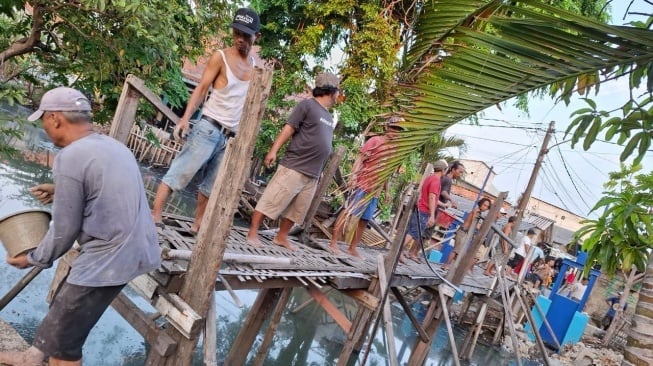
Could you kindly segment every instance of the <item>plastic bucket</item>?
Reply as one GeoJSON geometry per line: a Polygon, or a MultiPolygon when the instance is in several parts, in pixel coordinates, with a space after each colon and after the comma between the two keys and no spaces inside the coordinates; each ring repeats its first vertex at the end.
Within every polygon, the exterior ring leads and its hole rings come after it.
{"type": "Polygon", "coordinates": [[[48,231],[51,215],[48,211],[40,209],[31,209],[13,213],[0,219],[0,240],[5,248],[9,256],[14,257],[32,249],[36,248],[42,239],[48,231]]]}

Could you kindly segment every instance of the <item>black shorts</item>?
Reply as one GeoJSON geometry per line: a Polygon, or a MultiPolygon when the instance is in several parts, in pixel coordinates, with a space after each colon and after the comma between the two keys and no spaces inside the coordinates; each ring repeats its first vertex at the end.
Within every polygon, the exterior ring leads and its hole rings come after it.
{"type": "Polygon", "coordinates": [[[514,268],[525,258],[520,255],[515,253],[513,258],[508,261],[507,265],[512,268],[514,268]]]}
{"type": "Polygon", "coordinates": [[[118,295],[125,285],[102,287],[89,287],[73,285],[65,282],[55,296],[48,312],[36,331],[33,346],[42,351],[45,355],[66,361],[79,361],[82,357],[82,348],[90,331],[113,300],[118,295]]]}

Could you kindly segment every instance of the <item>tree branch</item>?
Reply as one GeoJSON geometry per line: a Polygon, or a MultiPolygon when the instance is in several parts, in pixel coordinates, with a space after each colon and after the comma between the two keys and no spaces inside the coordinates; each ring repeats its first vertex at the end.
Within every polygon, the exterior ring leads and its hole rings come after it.
{"type": "Polygon", "coordinates": [[[32,26],[29,37],[20,39],[14,42],[6,49],[0,53],[0,65],[4,64],[5,61],[10,59],[33,51],[40,42],[41,34],[44,25],[43,12],[43,5],[37,3],[33,5],[32,20],[32,26]]]}

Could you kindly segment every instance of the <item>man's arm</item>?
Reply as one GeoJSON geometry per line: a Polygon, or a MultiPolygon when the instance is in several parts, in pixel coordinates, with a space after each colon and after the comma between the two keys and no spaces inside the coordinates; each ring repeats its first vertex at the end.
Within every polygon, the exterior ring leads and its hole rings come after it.
{"type": "Polygon", "coordinates": [[[285,124],[281,131],[275,140],[270,150],[266,155],[264,162],[265,166],[269,168],[275,163],[278,151],[293,135],[295,132],[295,128],[288,124],[285,124]]]}
{"type": "Polygon", "coordinates": [[[178,140],[184,139],[188,132],[190,119],[202,102],[203,102],[208,91],[222,71],[222,67],[226,60],[223,60],[222,56],[219,52],[215,52],[210,58],[208,64],[203,72],[199,83],[193,91],[188,102],[184,113],[175,127],[172,135],[178,140]]]}
{"type": "Polygon", "coordinates": [[[84,215],[84,210],[85,200],[82,194],[84,190],[83,184],[75,179],[70,178],[63,176],[55,177],[55,185],[57,188],[57,194],[53,206],[53,211],[56,215],[53,219],[52,223],[46,235],[35,250],[31,251],[27,256],[28,261],[32,265],[45,268],[50,267],[55,260],[67,252],[72,246],[74,242],[78,237],[82,227],[82,222],[84,215]]]}

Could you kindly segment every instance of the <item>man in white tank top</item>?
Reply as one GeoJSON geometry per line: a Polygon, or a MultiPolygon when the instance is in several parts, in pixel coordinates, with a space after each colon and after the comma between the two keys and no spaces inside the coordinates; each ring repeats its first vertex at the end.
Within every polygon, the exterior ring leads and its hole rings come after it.
{"type": "Polygon", "coordinates": [[[187,139],[181,151],[173,161],[157,190],[152,209],[152,215],[157,227],[163,227],[162,212],[169,197],[173,191],[185,188],[199,170],[203,170],[203,176],[198,190],[197,207],[194,221],[190,229],[191,233],[196,233],[199,229],[208,200],[228,139],[236,134],[249,84],[255,64],[253,58],[250,54],[253,44],[259,35],[260,22],[257,12],[247,8],[242,8],[237,11],[231,26],[233,31],[233,46],[215,52],[209,60],[199,83],[192,93],[183,116],[175,127],[173,134],[177,140],[187,139]],[[202,118],[195,124],[189,134],[189,120],[206,97],[209,88],[213,88],[211,94],[204,106],[202,118]]]}

